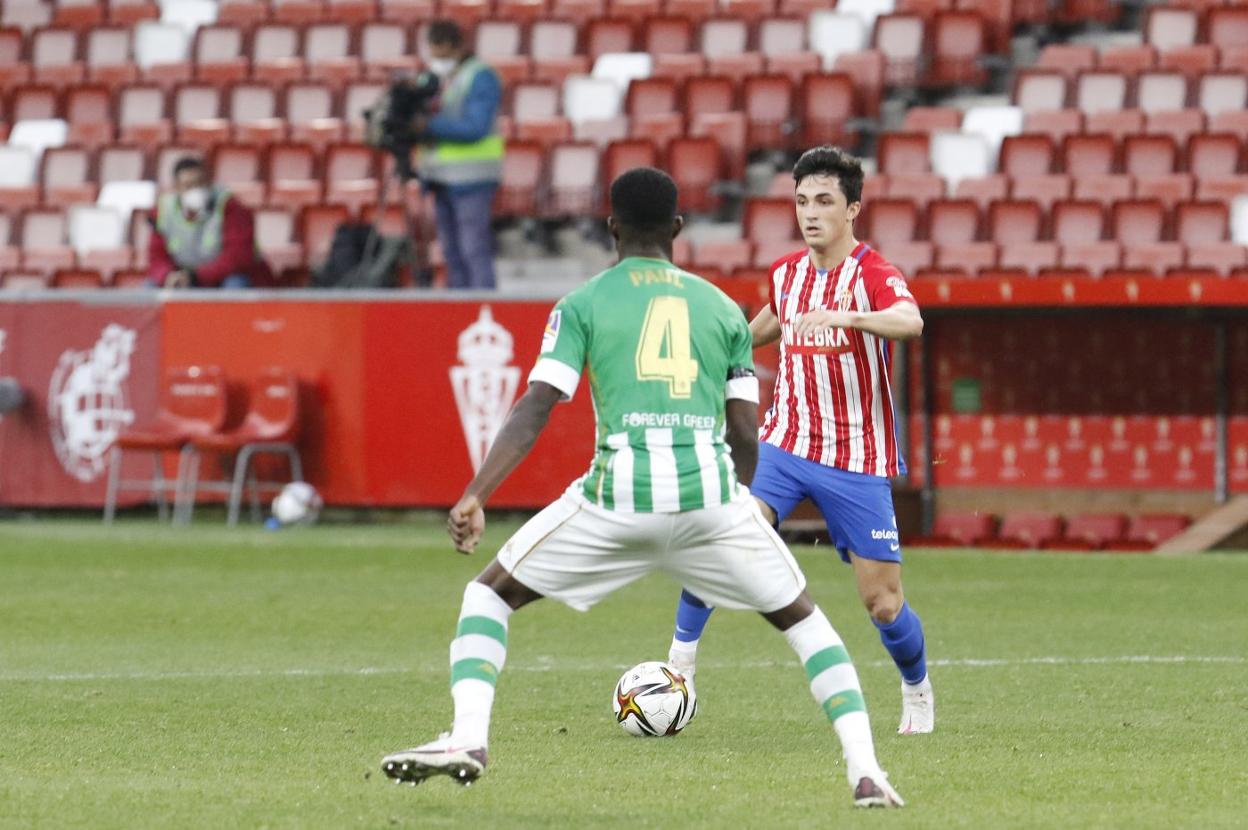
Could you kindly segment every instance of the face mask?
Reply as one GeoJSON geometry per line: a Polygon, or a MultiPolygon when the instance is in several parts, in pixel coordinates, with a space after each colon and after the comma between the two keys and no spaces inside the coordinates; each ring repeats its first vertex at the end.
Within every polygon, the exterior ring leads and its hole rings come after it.
{"type": "Polygon", "coordinates": [[[180,198],[181,203],[184,209],[191,212],[196,213],[202,212],[207,204],[209,194],[207,187],[196,187],[188,190],[183,193],[180,198]]]}
{"type": "Polygon", "coordinates": [[[431,58],[428,62],[429,70],[438,75],[444,77],[449,75],[454,71],[459,63],[453,58],[431,58]]]}

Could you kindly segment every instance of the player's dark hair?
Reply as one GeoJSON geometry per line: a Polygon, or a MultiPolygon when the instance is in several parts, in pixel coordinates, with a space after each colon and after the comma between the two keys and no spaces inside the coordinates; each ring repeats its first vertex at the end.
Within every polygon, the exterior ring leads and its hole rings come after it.
{"type": "Polygon", "coordinates": [[[429,26],[427,36],[428,42],[433,45],[448,45],[453,48],[460,48],[464,42],[464,33],[458,24],[451,20],[445,19],[440,19],[432,22],[429,26]]]}
{"type": "Polygon", "coordinates": [[[175,180],[182,172],[193,170],[206,171],[206,164],[199,158],[190,156],[185,156],[178,159],[173,168],[173,173],[175,180]]]}
{"type": "Polygon", "coordinates": [[[615,179],[610,188],[610,199],[611,211],[622,230],[635,235],[669,234],[677,215],[678,189],[672,178],[656,168],[642,167],[627,171],[615,179]]]}
{"type": "Polygon", "coordinates": [[[860,201],[864,182],[864,172],[860,160],[840,148],[828,144],[810,149],[803,153],[794,166],[793,173],[795,183],[799,184],[808,176],[826,176],[836,178],[849,204],[860,201]]]}

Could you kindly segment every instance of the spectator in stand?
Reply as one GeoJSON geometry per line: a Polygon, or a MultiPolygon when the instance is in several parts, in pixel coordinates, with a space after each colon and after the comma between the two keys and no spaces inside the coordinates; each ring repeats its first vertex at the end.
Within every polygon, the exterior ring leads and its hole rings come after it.
{"type": "Polygon", "coordinates": [[[435,195],[437,227],[448,269],[448,286],[454,288],[491,289],[495,287],[491,217],[493,201],[501,179],[504,142],[495,125],[503,88],[496,71],[470,53],[459,25],[451,21],[439,20],[431,24],[428,31],[430,69],[441,77],[440,111],[430,117],[418,117],[413,128],[429,142],[421,154],[420,175],[423,185],[435,195]]]}
{"type": "Polygon", "coordinates": [[[174,166],[175,191],[161,196],[149,245],[149,280],[153,285],[168,288],[211,287],[238,289],[272,284],[272,273],[256,247],[253,213],[224,188],[211,185],[205,164],[197,158],[183,157],[174,166]]]}

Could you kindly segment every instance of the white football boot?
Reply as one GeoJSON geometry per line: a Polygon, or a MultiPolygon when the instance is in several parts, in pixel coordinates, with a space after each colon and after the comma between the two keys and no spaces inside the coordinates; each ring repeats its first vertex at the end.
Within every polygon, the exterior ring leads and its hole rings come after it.
{"type": "Polygon", "coordinates": [[[887,775],[881,771],[874,774],[860,776],[854,786],[853,794],[855,807],[862,808],[899,808],[905,805],[904,801],[887,780],[887,775]]]}
{"type": "Polygon", "coordinates": [[[488,760],[485,746],[458,746],[452,743],[450,733],[443,733],[438,739],[427,744],[387,755],[381,762],[383,772],[397,783],[408,783],[414,786],[435,775],[445,775],[460,784],[466,786],[471,784],[484,773],[488,760]]]}
{"type": "Polygon", "coordinates": [[[924,734],[933,732],[935,704],[933,688],[929,677],[925,677],[919,684],[913,685],[902,682],[902,713],[897,734],[924,734]]]}

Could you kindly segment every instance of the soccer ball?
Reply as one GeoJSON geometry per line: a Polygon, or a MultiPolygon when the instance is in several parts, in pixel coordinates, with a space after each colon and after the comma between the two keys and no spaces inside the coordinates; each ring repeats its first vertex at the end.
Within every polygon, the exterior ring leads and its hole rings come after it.
{"type": "Polygon", "coordinates": [[[272,503],[272,514],[282,525],[299,524],[314,524],[323,505],[322,498],[313,486],[305,482],[297,481],[286,485],[272,503]]]}
{"type": "Polygon", "coordinates": [[[617,721],[626,732],[635,736],[668,736],[677,734],[691,721],[696,712],[696,696],[693,688],[682,675],[665,663],[648,660],[626,671],[615,687],[612,704],[617,721]]]}

